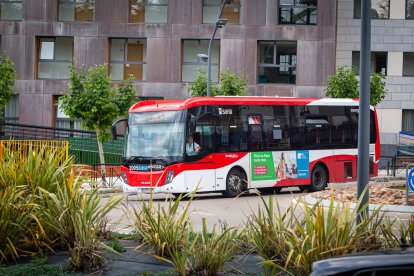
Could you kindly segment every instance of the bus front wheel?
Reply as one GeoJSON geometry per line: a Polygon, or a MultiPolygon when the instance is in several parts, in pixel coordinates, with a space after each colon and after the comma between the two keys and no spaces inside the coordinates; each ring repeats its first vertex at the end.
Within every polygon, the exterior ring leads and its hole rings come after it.
{"type": "Polygon", "coordinates": [[[244,176],[244,174],[237,169],[232,169],[228,174],[226,180],[226,190],[222,192],[225,197],[236,197],[246,190],[247,185],[247,181],[244,176]]]}
{"type": "Polygon", "coordinates": [[[321,190],[325,189],[325,188],[327,184],[327,173],[324,167],[323,166],[318,164],[319,165],[315,165],[312,171],[311,180],[311,185],[309,186],[309,190],[313,192],[321,191],[321,190]]]}

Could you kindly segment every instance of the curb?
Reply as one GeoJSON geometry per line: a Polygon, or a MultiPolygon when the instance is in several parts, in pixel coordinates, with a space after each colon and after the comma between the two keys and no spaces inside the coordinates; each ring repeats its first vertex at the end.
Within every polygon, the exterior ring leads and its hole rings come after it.
{"type": "MultiPolygon", "coordinates": [[[[414,206],[391,205],[389,205],[369,204],[369,210],[372,211],[379,209],[380,209],[381,212],[388,212],[407,213],[413,213],[414,215],[414,206]]],[[[312,194],[309,194],[304,197],[305,204],[310,205],[314,205],[318,203],[320,203],[325,207],[329,207],[332,201],[328,200],[319,200],[313,197],[312,194]]],[[[341,202],[334,202],[334,206],[338,206],[340,207],[344,206],[345,203],[341,202]]],[[[355,209],[357,204],[355,203],[350,203],[350,207],[351,209],[355,209]]]]}

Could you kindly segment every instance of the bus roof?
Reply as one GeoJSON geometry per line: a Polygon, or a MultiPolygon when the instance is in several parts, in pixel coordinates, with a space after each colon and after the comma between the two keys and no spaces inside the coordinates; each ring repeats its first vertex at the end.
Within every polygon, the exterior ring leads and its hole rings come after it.
{"type": "Polygon", "coordinates": [[[149,100],[136,103],[130,108],[129,112],[145,112],[158,111],[177,110],[206,105],[313,105],[336,106],[358,106],[358,99],[343,99],[321,98],[306,98],[284,97],[251,96],[216,96],[214,97],[198,97],[185,100],[149,100]]]}

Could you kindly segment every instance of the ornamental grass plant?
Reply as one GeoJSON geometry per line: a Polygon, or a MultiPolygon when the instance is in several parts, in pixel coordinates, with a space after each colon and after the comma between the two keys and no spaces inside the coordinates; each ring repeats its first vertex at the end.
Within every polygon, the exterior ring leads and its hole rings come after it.
{"type": "Polygon", "coordinates": [[[188,216],[189,214],[189,208],[192,201],[192,196],[183,208],[180,208],[180,204],[182,196],[181,194],[177,199],[166,199],[163,206],[153,201],[152,198],[147,202],[143,200],[141,203],[140,210],[133,206],[132,211],[127,211],[129,218],[133,221],[132,226],[135,226],[134,230],[138,235],[142,237],[142,243],[139,248],[147,250],[151,249],[155,251],[155,255],[162,258],[166,257],[170,257],[172,252],[176,251],[181,252],[183,249],[191,231],[191,223],[188,216]]]}
{"type": "Polygon", "coordinates": [[[248,218],[247,225],[249,232],[250,240],[254,250],[263,260],[266,275],[271,275],[282,272],[286,274],[297,275],[308,275],[311,271],[311,267],[313,262],[323,259],[352,253],[368,251],[384,247],[386,234],[392,231],[393,223],[385,223],[385,213],[380,213],[380,209],[375,210],[368,216],[361,216],[361,221],[357,223],[358,208],[351,209],[349,204],[335,204],[332,196],[329,207],[325,207],[319,202],[312,206],[307,205],[302,199],[291,205],[285,213],[281,212],[276,199],[262,200],[264,207],[260,207],[257,215],[252,215],[248,218]],[[276,204],[276,212],[273,210],[276,204]]]}
{"type": "Polygon", "coordinates": [[[10,257],[15,259],[23,254],[29,255],[42,249],[52,251],[57,248],[70,250],[72,268],[76,270],[88,270],[96,268],[104,262],[102,247],[108,248],[101,243],[97,234],[102,228],[105,217],[121,200],[123,196],[113,196],[104,203],[100,202],[101,197],[96,188],[85,194],[81,188],[84,180],[73,167],[73,159],[62,160],[62,152],[43,149],[30,151],[26,154],[27,158],[21,158],[21,152],[28,150],[27,145],[20,147],[3,147],[0,163],[0,227],[1,233],[0,244],[0,262],[8,261],[10,257]]]}

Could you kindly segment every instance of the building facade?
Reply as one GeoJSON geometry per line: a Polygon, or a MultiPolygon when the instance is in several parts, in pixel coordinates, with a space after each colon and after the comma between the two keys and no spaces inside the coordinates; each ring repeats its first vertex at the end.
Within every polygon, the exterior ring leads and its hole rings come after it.
{"type": "MultiPolygon", "coordinates": [[[[6,110],[6,120],[33,125],[69,127],[79,128],[79,122],[72,122],[55,107],[59,96],[68,92],[68,66],[72,60],[84,65],[106,64],[114,81],[120,81],[132,73],[136,80],[137,96],[144,98],[184,99],[188,97],[185,84],[194,80],[197,69],[206,70],[208,64],[199,59],[199,54],[207,54],[208,42],[212,34],[220,6],[221,0],[8,0],[0,0],[0,33],[1,51],[14,60],[17,73],[16,91],[19,95],[11,100],[6,110]]],[[[321,97],[328,77],[335,72],[336,30],[336,0],[310,0],[305,2],[297,0],[228,0],[222,16],[228,20],[227,26],[217,31],[212,49],[212,81],[219,79],[219,73],[227,70],[248,76],[250,95],[321,97]]]]}
{"type": "MultiPolygon", "coordinates": [[[[372,72],[382,72],[386,74],[386,87],[388,93],[381,103],[377,106],[381,139],[381,147],[382,155],[392,156],[396,154],[400,130],[414,133],[414,0],[371,0],[372,6],[371,13],[372,17],[371,26],[371,64],[372,72]]],[[[360,35],[361,22],[360,17],[360,8],[361,0],[338,0],[336,66],[350,66],[359,67],[360,35]]]]}

